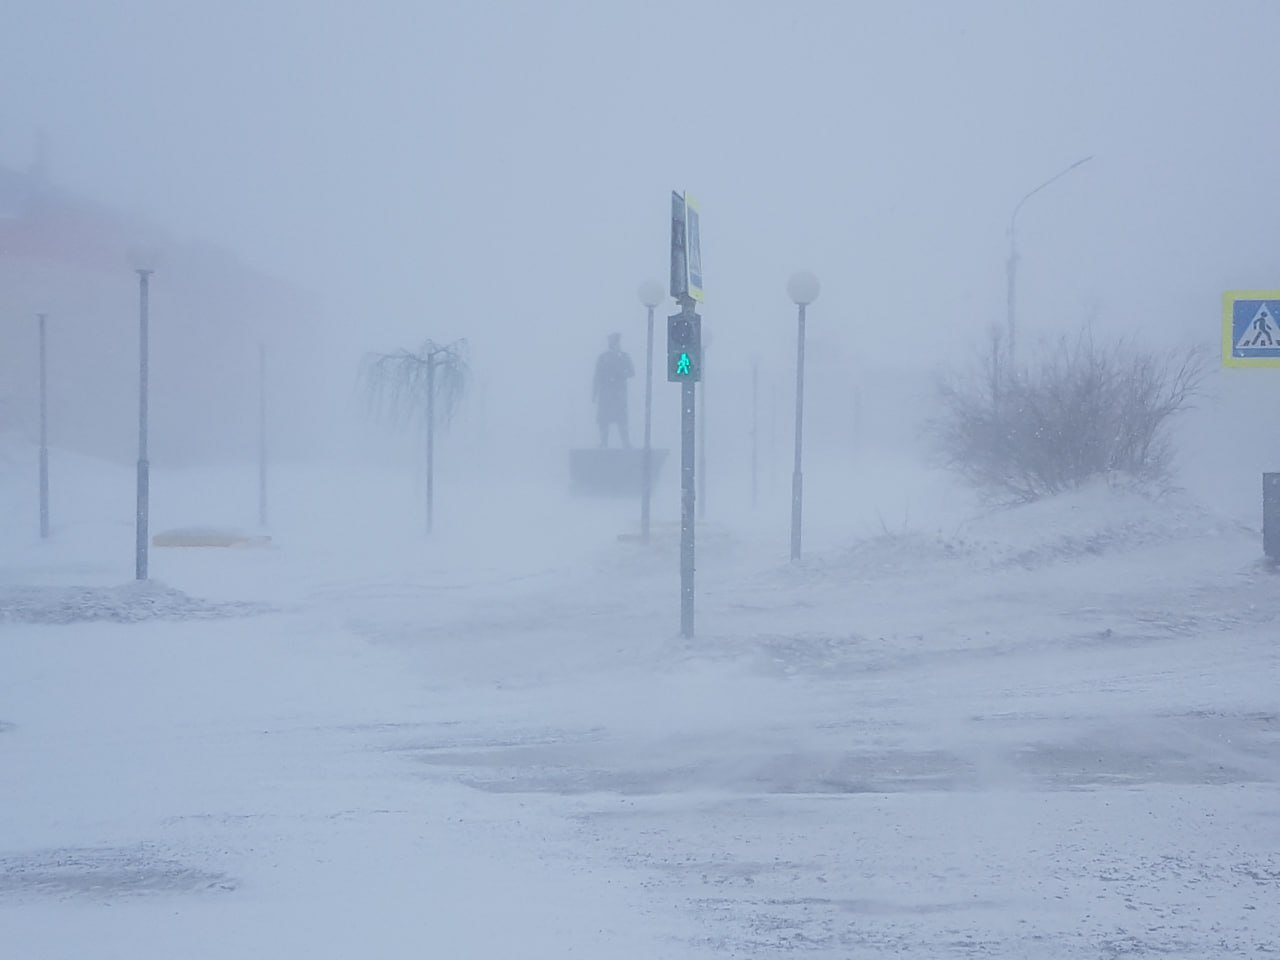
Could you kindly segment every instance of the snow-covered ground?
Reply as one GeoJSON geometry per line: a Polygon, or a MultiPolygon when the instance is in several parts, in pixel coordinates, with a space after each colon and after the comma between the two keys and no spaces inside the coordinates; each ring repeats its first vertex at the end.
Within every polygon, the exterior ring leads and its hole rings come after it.
{"type": "MultiPolygon", "coordinates": [[[[1264,564],[1253,517],[1221,516],[1183,492],[1158,496],[1105,483],[1050,502],[984,516],[941,479],[892,463],[825,488],[814,470],[805,562],[788,564],[783,492],[752,513],[724,496],[699,530],[698,633],[688,642],[678,636],[677,536],[665,487],[651,545],[618,538],[636,529],[634,504],[576,500],[534,482],[442,485],[440,529],[427,541],[410,478],[320,466],[275,472],[269,545],[152,550],[150,584],[132,585],[132,471],[56,454],[53,540],[34,536],[31,458],[11,450],[0,479],[0,956],[19,958],[407,957],[513,958],[1257,956],[1280,951],[1280,578],[1264,564]]],[[[253,525],[253,470],[155,472],[153,528],[253,525]]]]}

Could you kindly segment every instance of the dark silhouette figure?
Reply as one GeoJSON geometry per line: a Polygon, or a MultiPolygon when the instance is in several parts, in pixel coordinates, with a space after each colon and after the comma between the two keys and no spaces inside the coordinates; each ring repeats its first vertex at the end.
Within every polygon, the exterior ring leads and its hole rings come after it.
{"type": "Polygon", "coordinates": [[[616,424],[623,447],[630,448],[627,403],[627,380],[634,376],[634,369],[629,355],[620,349],[620,334],[614,333],[608,337],[608,349],[597,358],[591,396],[597,407],[597,421],[600,432],[600,444],[602,448],[608,446],[609,425],[616,424]]]}
{"type": "Polygon", "coordinates": [[[1266,346],[1270,347],[1275,345],[1274,339],[1269,331],[1268,324],[1269,315],[1264,312],[1254,319],[1252,324],[1255,334],[1250,343],[1251,346],[1266,346]]]}

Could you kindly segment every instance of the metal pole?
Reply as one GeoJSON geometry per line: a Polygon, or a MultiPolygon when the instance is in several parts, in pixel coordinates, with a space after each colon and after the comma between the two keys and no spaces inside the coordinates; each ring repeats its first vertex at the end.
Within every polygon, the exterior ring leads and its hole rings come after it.
{"type": "Polygon", "coordinates": [[[1010,229],[1010,248],[1007,263],[1007,335],[1008,339],[1007,354],[1010,367],[1015,362],[1016,349],[1016,273],[1018,258],[1016,243],[1015,224],[1011,220],[1010,229]]]}
{"type": "Polygon", "coordinates": [[[1015,311],[1017,254],[1016,245],[1016,218],[1022,207],[1029,199],[1081,165],[1092,159],[1092,154],[1069,165],[1024,195],[1015,206],[1011,216],[1009,226],[1010,250],[1007,265],[1007,303],[1008,357],[1011,368],[1015,358],[1016,346],[1016,320],[1015,311]]]}
{"type": "Polygon", "coordinates": [[[699,520],[705,519],[706,503],[706,442],[707,402],[706,398],[707,342],[705,336],[702,343],[701,368],[701,377],[702,381],[700,414],[698,420],[697,500],[697,514],[699,520]]]}
{"type": "Polygon", "coordinates": [[[149,325],[149,277],[153,271],[146,269],[138,269],[139,282],[140,358],[139,449],[137,467],[137,491],[135,564],[137,580],[146,580],[148,576],[149,473],[148,440],[149,325]]]}
{"type": "Polygon", "coordinates": [[[435,353],[428,353],[427,384],[427,444],[426,483],[426,522],[428,535],[433,532],[434,514],[434,470],[435,386],[435,353]]]}
{"type": "Polygon", "coordinates": [[[769,447],[767,459],[769,466],[769,473],[768,482],[770,495],[777,491],[777,463],[778,459],[776,455],[777,445],[778,412],[779,406],[777,400],[778,386],[776,377],[771,376],[769,387],[770,401],[768,407],[769,439],[769,447]]]}
{"type": "Polygon", "coordinates": [[[1265,556],[1275,563],[1280,563],[1280,473],[1276,472],[1263,473],[1263,546],[1265,556]]]}
{"type": "Polygon", "coordinates": [[[798,310],[797,365],[795,420],[795,443],[792,485],[791,542],[791,560],[799,560],[801,555],[802,502],[803,496],[802,456],[803,403],[804,393],[805,327],[806,319],[805,304],[800,304],[798,310]]]}
{"type": "Polygon", "coordinates": [[[758,493],[758,361],[753,359],[751,383],[751,503],[753,508],[757,506],[758,493]]]}
{"type": "Polygon", "coordinates": [[[647,306],[647,317],[646,379],[644,433],[642,467],[641,530],[642,541],[647,544],[650,540],[651,498],[652,491],[651,434],[653,371],[654,315],[654,306],[647,306]]]}
{"type": "Polygon", "coordinates": [[[1003,368],[1000,352],[1000,344],[998,327],[993,324],[991,330],[990,378],[989,383],[992,398],[997,407],[1001,401],[1001,392],[1002,388],[1001,379],[1003,374],[1007,372],[1003,368]]]}
{"type": "Polygon", "coordinates": [[[694,634],[695,517],[695,463],[694,459],[696,390],[694,381],[683,381],[682,386],[682,486],[681,534],[681,635],[690,639],[694,634]]]}
{"type": "Polygon", "coordinates": [[[46,314],[38,314],[39,347],[40,433],[39,466],[40,534],[42,539],[49,538],[49,474],[47,432],[47,355],[46,314]]]}
{"type": "Polygon", "coordinates": [[[266,425],[266,355],[265,342],[259,341],[259,400],[258,461],[259,527],[267,526],[267,448],[266,425]]]}

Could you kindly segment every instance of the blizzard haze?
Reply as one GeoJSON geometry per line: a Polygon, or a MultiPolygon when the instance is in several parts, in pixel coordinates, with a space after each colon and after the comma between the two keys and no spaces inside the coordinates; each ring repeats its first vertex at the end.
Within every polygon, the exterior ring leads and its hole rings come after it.
{"type": "Polygon", "coordinates": [[[7,957],[606,958],[1210,958],[1280,952],[1279,580],[1263,552],[1261,473],[1280,469],[1279,370],[1222,368],[1222,292],[1277,288],[1273,38],[1280,34],[1280,5],[1269,1],[561,2],[6,0],[0,22],[0,953],[7,957]],[[1011,220],[1016,209],[1019,356],[1045,356],[1082,330],[1157,350],[1199,349],[1204,388],[1172,423],[1173,473],[1156,484],[1112,474],[1028,504],[998,506],[944,469],[926,427],[938,414],[937,377],[981,363],[1005,317],[1011,220]],[[571,489],[570,456],[598,445],[591,378],[612,332],[634,363],[627,413],[633,445],[643,438],[645,327],[639,284],[668,281],[671,190],[699,201],[706,375],[699,388],[696,632],[680,631],[680,388],[664,377],[667,296],[656,310],[652,445],[663,452],[646,543],[636,493],[592,497],[571,489]],[[429,533],[424,420],[373,416],[368,360],[428,342],[466,345],[466,389],[436,430],[429,533]],[[799,269],[818,276],[822,294],[807,309],[802,557],[790,559],[797,322],[786,281],[799,269]],[[136,571],[139,267],[150,267],[149,570],[136,571]],[[49,530],[40,531],[38,314],[47,314],[49,530]]]}
{"type": "Polygon", "coordinates": [[[1274,106],[1275,86],[1255,81],[1233,50],[1280,18],[1272,4],[1081,3],[509,4],[91,3],[10,3],[0,69],[0,156],[25,167],[42,130],[54,182],[188,238],[213,243],[306,293],[312,333],[333,350],[329,390],[345,390],[362,351],[467,337],[495,448],[553,429],[558,445],[590,433],[590,417],[565,402],[611,329],[638,355],[644,320],[633,290],[645,276],[665,277],[667,192],[686,189],[704,204],[707,325],[721,363],[741,369],[756,355],[783,385],[790,370],[791,308],[783,288],[792,269],[809,268],[825,283],[810,335],[848,358],[840,369],[812,371],[815,444],[826,416],[845,418],[851,367],[925,370],[965,349],[1003,312],[1006,225],[1017,198],[1066,164],[1089,154],[1096,158],[1027,205],[1019,220],[1022,335],[1054,336],[1091,315],[1108,328],[1212,342],[1219,290],[1266,283],[1268,161],[1256,121],[1274,106]]]}

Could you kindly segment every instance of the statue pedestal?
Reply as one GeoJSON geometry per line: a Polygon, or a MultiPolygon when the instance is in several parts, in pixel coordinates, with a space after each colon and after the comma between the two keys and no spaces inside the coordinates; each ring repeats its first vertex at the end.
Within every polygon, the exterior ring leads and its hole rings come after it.
{"type": "MultiPolygon", "coordinates": [[[[570,450],[570,467],[571,489],[575,495],[598,496],[639,497],[642,491],[644,450],[638,447],[629,449],[617,448],[597,448],[570,450]]],[[[652,448],[650,478],[654,486],[667,454],[667,450],[652,448]]]]}

